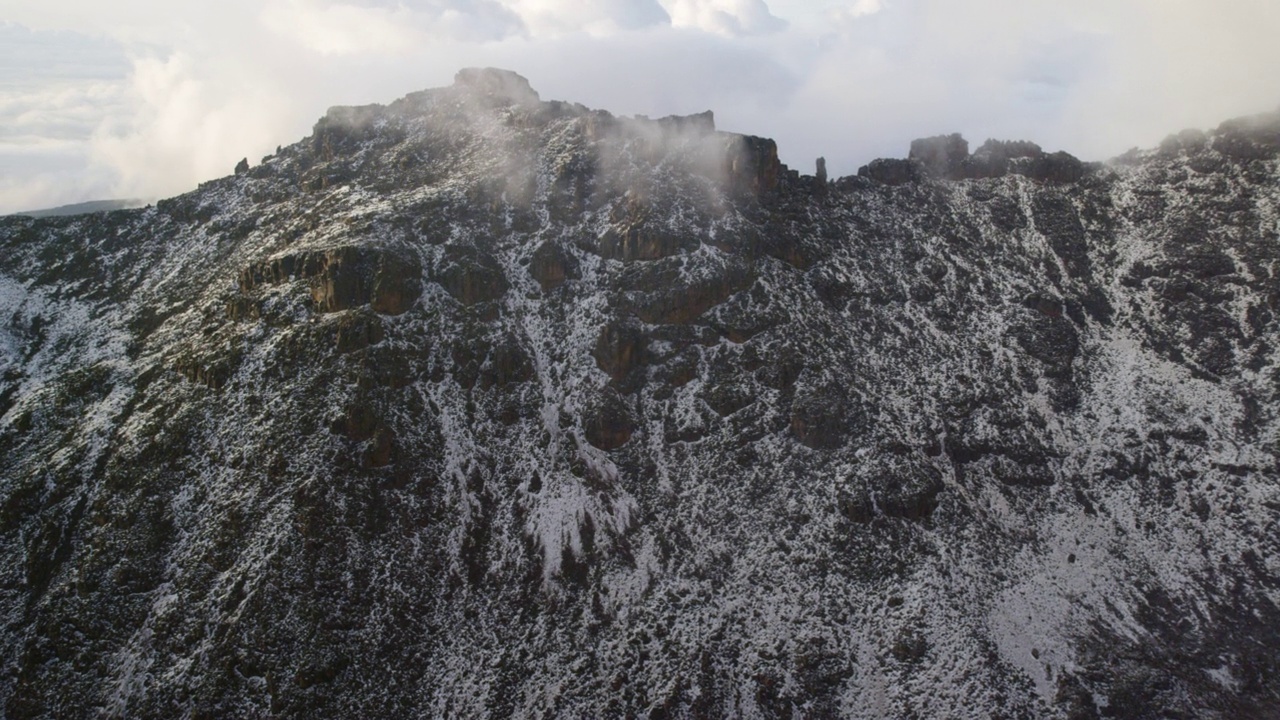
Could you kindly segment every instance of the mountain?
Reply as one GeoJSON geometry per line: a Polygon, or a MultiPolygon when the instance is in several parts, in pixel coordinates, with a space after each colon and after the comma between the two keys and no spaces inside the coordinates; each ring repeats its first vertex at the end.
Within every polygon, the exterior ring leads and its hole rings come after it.
{"type": "Polygon", "coordinates": [[[113,199],[105,200],[91,201],[60,206],[46,209],[20,212],[15,214],[37,218],[66,216],[100,212],[107,212],[116,210],[137,208],[147,205],[147,201],[136,199],[113,199]]]}
{"type": "Polygon", "coordinates": [[[83,717],[1272,718],[1280,704],[1280,365],[1280,114],[1239,119],[1098,165],[1022,142],[988,142],[972,153],[959,135],[917,140],[906,160],[875,160],[853,177],[804,176],[780,164],[772,140],[715,131],[712,114],[648,120],[542,100],[518,74],[464,69],[454,84],[377,106],[332,108],[307,138],[240,172],[144,209],[54,219],[0,218],[0,698],[7,718],[83,717]]]}

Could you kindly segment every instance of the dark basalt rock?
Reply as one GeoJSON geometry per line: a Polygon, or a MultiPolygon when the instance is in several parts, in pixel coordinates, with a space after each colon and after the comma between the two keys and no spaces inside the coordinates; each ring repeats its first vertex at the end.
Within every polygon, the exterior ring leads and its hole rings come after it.
{"type": "Polygon", "coordinates": [[[1078,182],[1086,173],[1086,165],[1066,152],[1045,153],[1038,145],[1029,142],[988,140],[970,156],[967,142],[959,133],[913,140],[907,160],[878,159],[859,169],[858,175],[888,185],[901,185],[919,180],[926,175],[937,179],[953,180],[997,178],[1010,174],[1022,175],[1040,182],[1063,184],[1078,182]]]}
{"type": "Polygon", "coordinates": [[[1010,172],[1026,176],[1035,180],[1054,183],[1073,183],[1078,181],[1085,175],[1085,168],[1082,162],[1064,151],[1041,155],[1031,158],[1022,158],[1011,161],[1010,166],[1010,172]]]}
{"type": "Polygon", "coordinates": [[[964,164],[966,178],[991,178],[1002,177],[1009,173],[1011,163],[1015,161],[1030,160],[1044,156],[1043,152],[1039,145],[1025,141],[1004,141],[989,139],[982,144],[964,164]]]}
{"type": "Polygon", "coordinates": [[[381,342],[384,337],[383,323],[377,315],[355,312],[346,315],[339,321],[336,332],[335,342],[338,353],[348,353],[364,349],[381,342]]]}
{"type": "Polygon", "coordinates": [[[776,143],[770,139],[753,136],[731,135],[725,140],[724,151],[724,169],[730,191],[744,195],[759,197],[772,192],[777,186],[783,167],[778,158],[776,143]]]}
{"type": "Polygon", "coordinates": [[[673,115],[661,118],[656,122],[666,133],[689,136],[708,135],[715,131],[714,113],[710,110],[700,113],[684,116],[673,115]]]}
{"type": "Polygon", "coordinates": [[[689,265],[674,258],[662,265],[654,264],[653,269],[635,272],[622,276],[626,287],[646,288],[628,293],[627,307],[644,322],[652,324],[680,324],[692,322],[709,309],[720,304],[753,282],[753,278],[747,266],[732,262],[719,266],[705,268],[689,265]]]}
{"type": "Polygon", "coordinates": [[[602,257],[627,262],[642,260],[655,260],[674,255],[697,247],[697,239],[677,237],[669,232],[647,227],[642,224],[610,229],[599,239],[599,252],[602,257]]]}
{"type": "Polygon", "coordinates": [[[625,320],[611,322],[602,327],[592,354],[598,367],[611,377],[615,383],[629,387],[629,381],[645,360],[647,340],[642,327],[637,322],[625,320]]]}
{"type": "Polygon", "coordinates": [[[1067,197],[1051,193],[1036,195],[1032,208],[1035,227],[1046,239],[1050,247],[1061,261],[1069,277],[1086,281],[1091,274],[1092,262],[1090,258],[1085,230],[1075,207],[1067,197]]]}
{"type": "Polygon", "coordinates": [[[818,388],[809,388],[804,392],[798,393],[792,404],[789,424],[792,435],[802,444],[815,450],[831,450],[840,447],[849,441],[851,432],[854,428],[856,412],[838,386],[827,386],[818,388]]]}
{"type": "Polygon", "coordinates": [[[1069,375],[1071,366],[1079,350],[1079,336],[1071,321],[1061,315],[1060,310],[1055,316],[1053,305],[1037,305],[1038,314],[1023,319],[1014,326],[1013,334],[1019,345],[1032,357],[1038,360],[1046,366],[1045,374],[1052,377],[1069,375]]]}
{"type": "Polygon", "coordinates": [[[968,143],[958,133],[949,135],[915,140],[911,142],[908,159],[919,162],[925,170],[935,177],[957,179],[965,176],[964,165],[969,156],[968,143]]]}
{"type": "Polygon", "coordinates": [[[1280,152],[1280,111],[1226,121],[1219,126],[1214,134],[1212,145],[1214,150],[1226,156],[1239,160],[1261,160],[1276,157],[1280,152]]]}
{"type": "MultiPolygon", "coordinates": [[[[327,250],[320,250],[284,255],[246,267],[239,274],[238,285],[241,292],[249,294],[260,288],[300,279],[308,280],[313,307],[319,312],[334,312],[367,305],[382,314],[397,315],[406,312],[421,292],[421,271],[416,262],[398,253],[374,248],[348,246],[327,250]]],[[[234,319],[255,314],[248,300],[239,298],[230,302],[228,313],[234,319]]]]}
{"type": "Polygon", "coordinates": [[[894,186],[901,185],[919,180],[923,175],[923,169],[918,163],[914,163],[910,160],[888,159],[881,159],[872,160],[868,165],[859,168],[858,175],[886,185],[894,186]]]}
{"type": "Polygon", "coordinates": [[[501,388],[514,383],[528,382],[536,377],[536,370],[532,359],[515,337],[505,337],[490,350],[480,370],[479,385],[482,389],[497,387],[501,388]]]}
{"type": "Polygon", "coordinates": [[[635,422],[630,408],[626,400],[611,388],[606,388],[598,397],[584,418],[583,430],[587,442],[601,450],[610,451],[620,448],[628,443],[635,430],[635,422]]]}
{"type": "Polygon", "coordinates": [[[443,267],[435,273],[437,280],[444,289],[460,303],[467,306],[499,299],[505,294],[509,286],[502,269],[491,257],[472,247],[450,246],[446,251],[443,267]]]}
{"type": "Polygon", "coordinates": [[[544,292],[560,286],[569,280],[579,278],[581,274],[577,259],[562,246],[552,241],[546,241],[532,255],[529,266],[529,272],[538,281],[544,292]]]}

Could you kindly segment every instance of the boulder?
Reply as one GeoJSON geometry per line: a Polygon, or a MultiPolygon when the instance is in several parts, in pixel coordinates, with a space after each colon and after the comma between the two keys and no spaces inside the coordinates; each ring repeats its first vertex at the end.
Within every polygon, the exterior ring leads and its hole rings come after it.
{"type": "Polygon", "coordinates": [[[1238,160],[1251,160],[1272,158],[1280,154],[1280,110],[1268,113],[1230,120],[1221,124],[1214,133],[1213,149],[1225,155],[1238,160]]]}
{"type": "Polygon", "coordinates": [[[1060,259],[1069,276],[1075,279],[1088,279],[1092,272],[1092,264],[1088,248],[1087,235],[1076,208],[1070,199],[1056,193],[1039,195],[1031,202],[1035,228],[1044,236],[1050,248],[1060,259]]]}
{"type": "Polygon", "coordinates": [[[533,360],[516,337],[508,336],[493,346],[490,350],[480,370],[479,384],[482,389],[493,387],[504,387],[514,383],[526,382],[535,378],[536,372],[533,360]]]}
{"type": "Polygon", "coordinates": [[[752,272],[742,264],[731,264],[714,268],[697,268],[688,263],[678,263],[682,258],[672,258],[651,271],[623,276],[623,282],[638,289],[628,294],[626,306],[644,322],[652,324],[682,324],[692,322],[709,309],[722,303],[738,292],[750,286],[754,280],[752,272]]]}

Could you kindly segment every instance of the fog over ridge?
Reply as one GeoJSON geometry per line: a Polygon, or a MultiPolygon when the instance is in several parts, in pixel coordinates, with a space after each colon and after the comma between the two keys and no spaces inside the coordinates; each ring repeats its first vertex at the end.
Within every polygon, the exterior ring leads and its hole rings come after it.
{"type": "Polygon", "coordinates": [[[499,66],[524,74],[543,98],[568,100],[620,114],[660,116],[714,110],[719,128],[775,138],[783,161],[807,173],[821,154],[833,175],[849,174],[875,156],[904,156],[911,138],[959,131],[976,144],[989,137],[1025,139],[1098,161],[1188,127],[1210,127],[1230,117],[1280,106],[1280,79],[1262,69],[1280,66],[1280,51],[1271,40],[1280,28],[1280,6],[1261,0],[1228,0],[1221,3],[1087,0],[1071,4],[1001,0],[864,0],[830,3],[795,0],[621,0],[586,4],[561,0],[273,0],[192,7],[137,0],[103,6],[65,0],[39,4],[1,0],[0,46],[0,213],[110,197],[160,197],[185,191],[201,181],[227,174],[239,158],[256,159],[304,136],[328,106],[391,101],[411,91],[448,84],[460,66],[499,66]]]}

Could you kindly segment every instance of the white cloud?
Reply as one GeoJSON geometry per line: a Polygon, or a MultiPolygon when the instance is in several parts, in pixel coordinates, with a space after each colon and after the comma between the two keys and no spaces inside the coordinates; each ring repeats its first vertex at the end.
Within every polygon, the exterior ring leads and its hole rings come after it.
{"type": "Polygon", "coordinates": [[[130,115],[105,121],[95,130],[90,140],[90,161],[114,170],[117,175],[116,194],[133,197],[163,195],[194,187],[199,181],[229,173],[235,155],[253,151],[265,152],[283,132],[289,112],[287,95],[270,86],[254,85],[227,87],[216,78],[203,77],[192,58],[179,52],[164,59],[146,58],[137,61],[132,78],[131,94],[135,108],[130,115]]]}
{"type": "Polygon", "coordinates": [[[508,7],[520,16],[534,37],[547,37],[578,33],[599,36],[606,36],[620,32],[670,24],[671,19],[657,0],[502,0],[508,7]]]}
{"type": "Polygon", "coordinates": [[[763,0],[665,0],[664,4],[671,16],[672,24],[676,27],[686,27],[729,36],[762,34],[781,30],[786,26],[786,22],[773,15],[763,0]]]}
{"type": "Polygon", "coordinates": [[[322,0],[268,0],[258,18],[266,28],[310,50],[327,55],[346,55],[404,53],[440,37],[469,41],[493,41],[520,32],[524,28],[520,18],[500,3],[484,0],[477,2],[421,2],[415,5],[376,3],[334,2],[322,0]]]}

